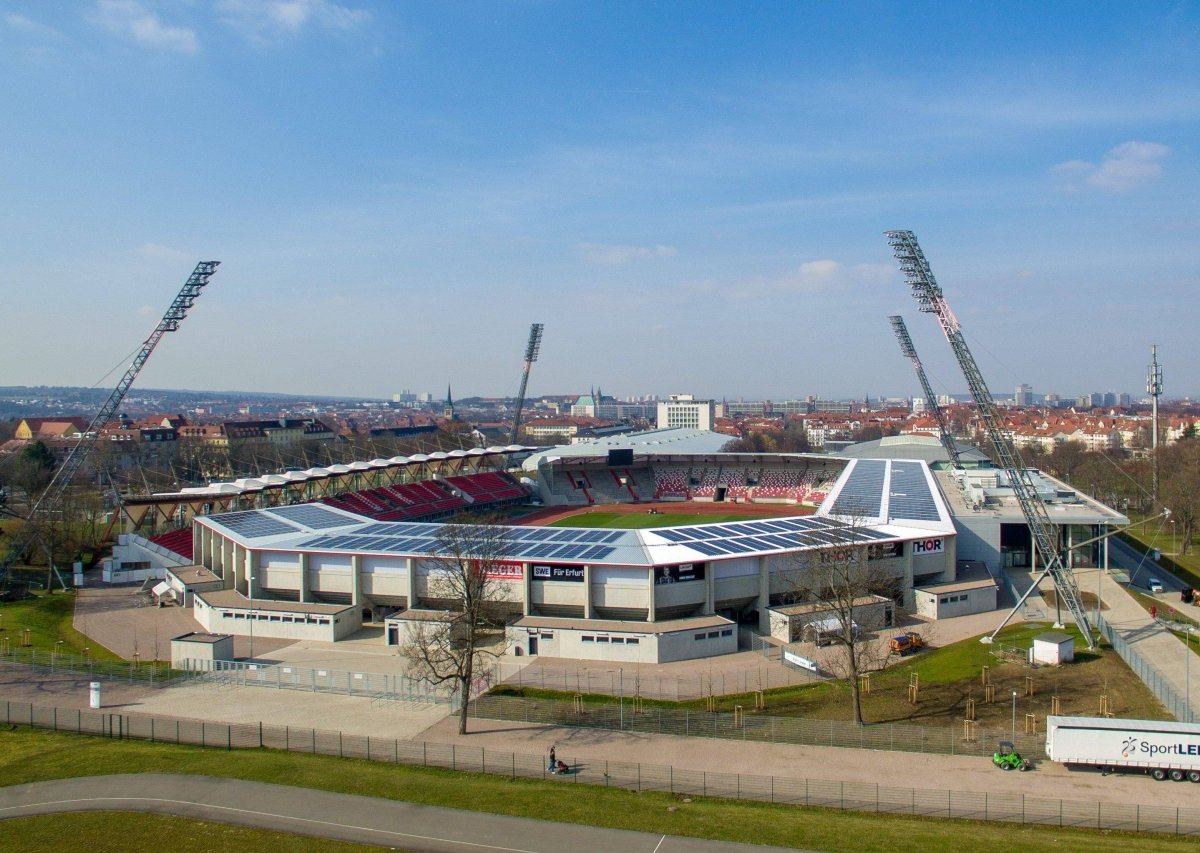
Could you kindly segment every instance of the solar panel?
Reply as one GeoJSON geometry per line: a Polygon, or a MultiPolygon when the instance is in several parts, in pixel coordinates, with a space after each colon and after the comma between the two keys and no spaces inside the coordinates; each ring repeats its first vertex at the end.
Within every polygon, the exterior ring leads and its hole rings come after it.
{"type": "Polygon", "coordinates": [[[674,542],[679,543],[689,541],[689,536],[682,531],[666,529],[666,530],[655,531],[662,537],[674,542]]]}
{"type": "Polygon", "coordinates": [[[269,513],[312,529],[325,529],[355,524],[356,520],[339,514],[315,504],[299,504],[272,508],[269,513]]]}
{"type": "Polygon", "coordinates": [[[583,532],[578,541],[585,542],[597,542],[603,540],[608,533],[604,531],[594,530],[589,530],[583,532]]]}
{"type": "Polygon", "coordinates": [[[882,515],[883,486],[887,468],[887,462],[883,460],[858,460],[845,481],[832,508],[834,514],[875,518],[882,515]]]}
{"type": "Polygon", "coordinates": [[[585,545],[574,544],[566,546],[555,556],[560,559],[576,559],[589,550],[589,546],[585,545]]]}
{"type": "Polygon", "coordinates": [[[594,546],[581,556],[587,560],[597,560],[604,559],[616,550],[612,547],[594,546]]]}
{"type": "Polygon", "coordinates": [[[746,535],[752,535],[758,532],[752,525],[746,524],[731,524],[726,526],[727,528],[737,534],[746,535]]]}
{"type": "Polygon", "coordinates": [[[209,517],[211,521],[245,538],[257,538],[299,532],[298,528],[281,520],[256,510],[234,512],[209,517]]]}
{"type": "Polygon", "coordinates": [[[727,553],[717,548],[710,542],[695,542],[690,544],[693,549],[709,556],[722,556],[727,553]]]}
{"type": "Polygon", "coordinates": [[[917,465],[893,462],[889,498],[889,517],[917,520],[936,521],[940,518],[937,507],[922,468],[917,465]]]}
{"type": "Polygon", "coordinates": [[[547,539],[554,535],[555,531],[545,528],[526,530],[520,532],[520,539],[525,540],[538,541],[547,539]]]}
{"type": "Polygon", "coordinates": [[[576,541],[580,534],[580,531],[576,529],[567,529],[565,530],[557,531],[552,538],[555,541],[563,542],[576,541]]]}

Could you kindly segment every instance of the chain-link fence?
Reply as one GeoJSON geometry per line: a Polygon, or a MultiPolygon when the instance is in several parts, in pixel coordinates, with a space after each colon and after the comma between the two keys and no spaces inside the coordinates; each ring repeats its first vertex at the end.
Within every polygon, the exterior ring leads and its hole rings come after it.
{"type": "Polygon", "coordinates": [[[689,770],[666,765],[572,758],[559,751],[557,757],[568,765],[566,772],[550,773],[545,756],[466,746],[353,735],[340,732],[261,724],[237,724],[38,706],[25,703],[0,702],[3,723],[116,738],[128,738],[227,749],[267,748],[491,774],[513,778],[540,778],[568,784],[587,784],[636,790],[862,811],[1009,822],[1053,826],[1200,836],[1200,809],[1053,799],[1020,794],[911,788],[876,784],[689,770]]]}
{"type": "Polygon", "coordinates": [[[157,687],[165,686],[190,677],[187,673],[171,669],[169,663],[158,661],[119,661],[97,660],[90,656],[67,654],[33,648],[18,647],[0,651],[0,663],[26,667],[36,672],[65,672],[110,680],[117,680],[157,687]]]}
{"type": "MultiPolygon", "coordinates": [[[[979,756],[991,756],[1000,740],[1014,740],[1012,731],[969,726],[943,728],[898,724],[860,725],[847,721],[768,716],[738,711],[727,713],[641,706],[633,699],[601,704],[528,699],[520,697],[482,696],[471,702],[470,714],[478,718],[649,733],[806,745],[979,756]]],[[[1019,752],[1029,759],[1045,756],[1043,737],[1016,732],[1015,743],[1019,752]]]]}
{"type": "Polygon", "coordinates": [[[253,686],[365,697],[387,701],[447,703],[454,704],[457,693],[451,683],[439,684],[402,674],[375,673],[304,667],[287,664],[263,664],[243,661],[201,660],[187,659],[183,668],[200,682],[236,686],[253,686]]]}
{"type": "MultiPolygon", "coordinates": [[[[1183,722],[1196,722],[1200,717],[1200,709],[1193,709],[1187,697],[1179,692],[1171,681],[1164,676],[1148,661],[1117,631],[1102,617],[1098,617],[1098,627],[1102,636],[1107,640],[1122,659],[1145,684],[1176,719],[1183,722]]],[[[1193,653],[1184,647],[1183,651],[1189,656],[1193,653]]],[[[1185,659],[1190,665],[1190,657],[1185,659]]]]}

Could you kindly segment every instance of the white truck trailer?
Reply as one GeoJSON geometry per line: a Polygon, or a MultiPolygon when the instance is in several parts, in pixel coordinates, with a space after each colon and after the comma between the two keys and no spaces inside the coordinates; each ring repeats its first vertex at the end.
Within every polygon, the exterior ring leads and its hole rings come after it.
{"type": "Polygon", "coordinates": [[[1046,754],[1052,760],[1067,765],[1099,768],[1107,772],[1128,771],[1148,773],[1156,780],[1165,780],[1200,782],[1200,724],[1094,717],[1048,716],[1046,722],[1046,754]]]}

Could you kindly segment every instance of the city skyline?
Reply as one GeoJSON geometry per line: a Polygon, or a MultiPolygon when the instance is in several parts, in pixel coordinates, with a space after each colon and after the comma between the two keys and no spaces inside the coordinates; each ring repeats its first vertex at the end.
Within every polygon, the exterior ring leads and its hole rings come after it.
{"type": "Polygon", "coordinates": [[[464,397],[515,394],[528,323],[546,323],[542,356],[530,375],[530,397],[596,384],[628,394],[787,399],[800,393],[835,399],[918,394],[915,378],[888,329],[887,315],[903,314],[937,393],[961,394],[965,384],[933,319],[918,315],[881,232],[899,227],[915,231],[998,400],[1022,383],[1067,398],[1100,389],[1143,397],[1151,344],[1159,345],[1167,398],[1200,396],[1200,346],[1192,329],[1200,289],[1197,133],[1200,128],[1200,15],[1195,4],[940,6],[756,4],[733,15],[724,4],[396,6],[372,2],[218,0],[194,5],[123,0],[54,4],[0,0],[0,107],[8,118],[0,174],[10,213],[0,234],[0,285],[6,306],[0,365],[5,385],[93,385],[144,338],[198,260],[224,262],[188,320],[154,355],[140,386],[385,399],[424,376],[464,397]]]}

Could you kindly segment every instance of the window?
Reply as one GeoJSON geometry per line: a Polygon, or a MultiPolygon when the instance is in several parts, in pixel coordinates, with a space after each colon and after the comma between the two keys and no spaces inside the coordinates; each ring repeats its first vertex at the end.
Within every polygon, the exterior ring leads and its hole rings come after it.
{"type": "Polygon", "coordinates": [[[626,638],[626,644],[631,645],[637,645],[641,643],[639,638],[626,638]]]}
{"type": "Polygon", "coordinates": [[[948,597],[944,596],[943,596],[939,598],[939,602],[940,604],[944,604],[948,603],[949,599],[948,597]]]}
{"type": "Polygon", "coordinates": [[[541,633],[540,635],[541,639],[551,640],[555,637],[553,633],[541,633]]]}
{"type": "Polygon", "coordinates": [[[694,635],[694,640],[701,640],[705,639],[705,634],[703,633],[699,633],[694,635]]]}
{"type": "Polygon", "coordinates": [[[621,637],[612,637],[611,642],[615,644],[625,644],[625,638],[621,637]]]}
{"type": "Polygon", "coordinates": [[[609,637],[605,636],[596,636],[596,642],[601,643],[609,643],[609,637]]]}
{"type": "Polygon", "coordinates": [[[730,627],[726,629],[723,629],[719,634],[724,637],[727,636],[732,636],[733,631],[730,627]]]}
{"type": "Polygon", "coordinates": [[[584,642],[595,642],[595,636],[583,635],[581,639],[583,643],[584,642]]]}
{"type": "Polygon", "coordinates": [[[708,638],[717,638],[721,635],[719,631],[710,631],[707,635],[708,638]]]}

